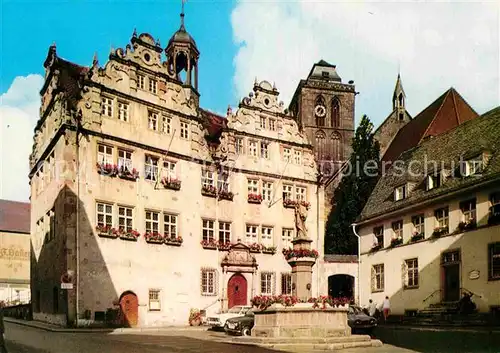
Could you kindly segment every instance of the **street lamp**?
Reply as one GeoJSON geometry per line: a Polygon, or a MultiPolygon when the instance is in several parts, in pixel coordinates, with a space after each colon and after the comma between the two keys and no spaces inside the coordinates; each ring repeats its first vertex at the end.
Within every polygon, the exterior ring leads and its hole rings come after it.
{"type": "Polygon", "coordinates": [[[359,235],[357,234],[356,229],[356,224],[354,223],[350,226],[352,226],[353,232],[356,237],[357,237],[358,241],[358,254],[357,283],[357,301],[359,306],[361,306],[360,299],[360,273],[361,253],[361,240],[359,235]]]}

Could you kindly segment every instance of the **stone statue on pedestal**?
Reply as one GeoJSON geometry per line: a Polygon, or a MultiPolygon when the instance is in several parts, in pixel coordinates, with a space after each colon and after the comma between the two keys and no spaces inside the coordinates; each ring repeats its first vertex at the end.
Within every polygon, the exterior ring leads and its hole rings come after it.
{"type": "Polygon", "coordinates": [[[296,233],[296,237],[299,238],[307,238],[307,230],[305,224],[305,222],[307,218],[307,211],[306,207],[298,203],[295,207],[295,223],[297,232],[296,233]]]}

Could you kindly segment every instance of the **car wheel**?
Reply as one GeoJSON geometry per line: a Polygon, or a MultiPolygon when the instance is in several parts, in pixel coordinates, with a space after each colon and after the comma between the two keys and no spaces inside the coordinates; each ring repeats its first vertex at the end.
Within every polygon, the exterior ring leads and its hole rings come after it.
{"type": "Polygon", "coordinates": [[[242,331],[242,335],[245,336],[249,336],[251,335],[251,331],[250,328],[244,328],[242,331]]]}

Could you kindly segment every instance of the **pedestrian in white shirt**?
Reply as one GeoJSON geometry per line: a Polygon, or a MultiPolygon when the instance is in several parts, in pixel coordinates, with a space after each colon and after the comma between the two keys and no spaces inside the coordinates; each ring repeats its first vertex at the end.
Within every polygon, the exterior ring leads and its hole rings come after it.
{"type": "Polygon", "coordinates": [[[383,307],[384,321],[386,322],[388,317],[390,313],[390,303],[389,298],[390,297],[386,296],[384,301],[383,302],[383,307]]]}

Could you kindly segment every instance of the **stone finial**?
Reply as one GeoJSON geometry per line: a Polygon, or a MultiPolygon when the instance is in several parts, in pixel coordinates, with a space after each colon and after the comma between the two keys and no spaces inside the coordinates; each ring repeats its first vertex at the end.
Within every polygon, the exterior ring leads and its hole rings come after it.
{"type": "Polygon", "coordinates": [[[258,85],[257,77],[255,77],[254,84],[255,86],[258,85]]]}
{"type": "Polygon", "coordinates": [[[132,37],[134,38],[137,38],[137,32],[135,27],[134,29],[132,37]]]}
{"type": "Polygon", "coordinates": [[[115,50],[112,44],[110,47],[110,53],[113,54],[114,54],[115,50]]]}
{"type": "Polygon", "coordinates": [[[227,116],[230,116],[232,113],[232,109],[230,105],[228,105],[227,112],[227,116]]]}
{"type": "Polygon", "coordinates": [[[95,52],[93,58],[92,66],[95,67],[99,66],[98,65],[98,59],[97,52],[95,52]]]}
{"type": "Polygon", "coordinates": [[[158,38],[156,42],[156,46],[159,47],[161,47],[160,39],[158,38]]]}
{"type": "Polygon", "coordinates": [[[277,89],[275,82],[273,82],[273,91],[276,91],[277,89]]]}

